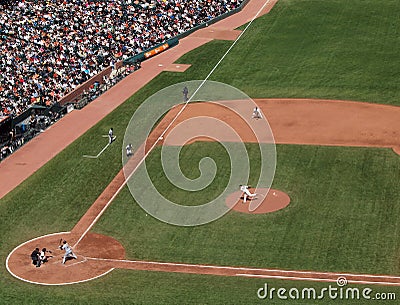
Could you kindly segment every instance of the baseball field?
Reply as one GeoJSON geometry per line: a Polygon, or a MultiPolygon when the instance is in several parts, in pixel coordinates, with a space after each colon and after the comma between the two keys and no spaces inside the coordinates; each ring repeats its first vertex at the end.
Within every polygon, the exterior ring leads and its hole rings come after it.
{"type": "MultiPolygon", "coordinates": [[[[255,100],[270,123],[276,142],[276,170],[272,188],[290,195],[290,204],[280,211],[258,215],[232,211],[208,224],[190,227],[176,226],[162,222],[148,215],[136,202],[127,187],[123,187],[86,234],[94,238],[99,234],[113,238],[122,246],[113,252],[121,266],[105,260],[96,260],[106,275],[78,284],[46,286],[24,282],[12,276],[6,268],[6,260],[11,251],[25,242],[50,233],[71,232],[122,169],[121,156],[124,152],[123,136],[132,115],[145,100],[160,90],[177,83],[205,79],[232,44],[229,40],[213,40],[182,56],[176,63],[192,65],[184,73],[164,71],[0,200],[0,259],[0,304],[255,304],[259,303],[280,304],[398,304],[400,296],[400,182],[400,111],[400,63],[399,6],[396,0],[371,1],[367,0],[279,0],[268,14],[259,17],[251,24],[208,79],[236,87],[255,100]],[[275,292],[274,298],[260,299],[257,293],[267,283],[269,287],[301,290],[311,287],[318,291],[336,283],[334,275],[345,275],[349,280],[348,286],[372,290],[371,300],[324,297],[319,299],[280,299],[275,292]],[[213,272],[179,271],[179,264],[259,269],[313,272],[312,276],[264,275],[251,274],[217,275],[213,272]],[[104,145],[104,137],[112,125],[117,140],[96,159],[82,158],[84,154],[95,155],[104,145]],[[169,268],[139,267],[127,264],[141,261],[173,264],[169,268]],[[313,112],[322,105],[336,107],[330,111],[313,112]],[[362,280],[351,282],[352,275],[365,275],[362,280]],[[378,294],[387,300],[378,301],[378,294]]],[[[179,189],[169,181],[163,170],[161,159],[161,145],[157,145],[146,159],[147,171],[158,192],[180,204],[195,206],[217,197],[230,179],[229,155],[221,143],[199,141],[183,146],[179,155],[180,168],[189,179],[200,177],[199,161],[207,157],[213,159],[218,169],[214,181],[206,188],[193,193],[179,189]]],[[[80,270],[59,264],[53,259],[37,270],[31,266],[27,276],[34,282],[44,282],[53,275],[45,271],[59,269],[60,277],[80,270]]],[[[256,184],[260,174],[260,144],[244,143],[250,160],[250,185],[256,184]]],[[[89,253],[107,253],[107,243],[99,239],[83,249],[89,253]]],[[[30,264],[30,247],[21,265],[30,264]]],[[[193,104],[182,112],[191,111],[200,105],[193,104]]],[[[15,170],[24,170],[20,163],[15,170]]]]}

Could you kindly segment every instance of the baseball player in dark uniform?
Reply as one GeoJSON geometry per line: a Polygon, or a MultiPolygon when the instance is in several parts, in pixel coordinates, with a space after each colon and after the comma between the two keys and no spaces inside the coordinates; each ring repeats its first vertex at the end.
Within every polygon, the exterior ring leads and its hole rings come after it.
{"type": "Polygon", "coordinates": [[[31,254],[32,264],[36,266],[36,267],[40,267],[39,261],[39,257],[40,253],[39,248],[36,248],[31,254]]]}

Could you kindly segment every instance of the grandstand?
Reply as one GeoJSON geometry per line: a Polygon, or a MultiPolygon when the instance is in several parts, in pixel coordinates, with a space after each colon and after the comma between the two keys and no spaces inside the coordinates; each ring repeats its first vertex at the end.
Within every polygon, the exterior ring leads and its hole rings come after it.
{"type": "Polygon", "coordinates": [[[122,66],[122,62],[153,47],[236,8],[241,4],[243,0],[233,0],[207,1],[201,0],[179,1],[140,1],[124,0],[108,1],[68,0],[30,1],[0,1],[0,51],[2,55],[0,59],[0,121],[1,138],[0,147],[3,159],[27,140],[66,114],[66,103],[73,102],[80,108],[109,88],[110,82],[114,82],[141,66],[134,63],[134,69],[123,69],[124,73],[118,70],[122,66]],[[109,76],[114,72],[118,77],[110,81],[109,76]],[[40,126],[32,131],[32,127],[40,126]]]}

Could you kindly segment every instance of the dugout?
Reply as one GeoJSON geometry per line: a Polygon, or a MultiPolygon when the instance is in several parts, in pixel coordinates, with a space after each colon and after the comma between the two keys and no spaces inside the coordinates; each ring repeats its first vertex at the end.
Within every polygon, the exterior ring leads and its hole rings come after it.
{"type": "Polygon", "coordinates": [[[9,138],[10,133],[12,130],[12,120],[11,116],[6,116],[8,117],[0,117],[0,143],[3,143],[10,139],[9,138]]]}

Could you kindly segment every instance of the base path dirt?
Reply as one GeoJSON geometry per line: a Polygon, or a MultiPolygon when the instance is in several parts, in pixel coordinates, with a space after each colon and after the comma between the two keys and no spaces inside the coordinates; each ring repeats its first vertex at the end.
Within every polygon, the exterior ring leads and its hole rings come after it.
{"type": "Polygon", "coordinates": [[[301,144],[347,146],[378,147],[394,148],[400,144],[400,107],[360,102],[307,99],[268,99],[264,100],[254,100],[260,105],[272,128],[276,142],[283,144],[301,144]]]}
{"type": "MultiPolygon", "coordinates": [[[[306,99],[255,99],[255,101],[269,122],[276,144],[289,144],[343,146],[370,147],[378,147],[391,148],[397,151],[400,146],[400,107],[360,102],[332,100],[306,99]]],[[[251,118],[254,106],[247,101],[237,100],[219,103],[229,105],[229,108],[215,103],[199,103],[189,104],[185,110],[178,118],[165,136],[168,145],[183,145],[182,140],[187,138],[181,133],[173,133],[174,128],[183,122],[192,118],[205,116],[215,118],[224,122],[237,131],[243,142],[270,142],[271,139],[256,138],[252,131],[258,124],[255,119],[250,127],[236,114],[239,113],[251,118]],[[175,136],[168,138],[169,132],[175,136]]],[[[212,141],[207,137],[198,137],[193,139],[189,143],[197,140],[212,141]]],[[[236,139],[225,138],[226,141],[232,141],[236,139]]]]}

